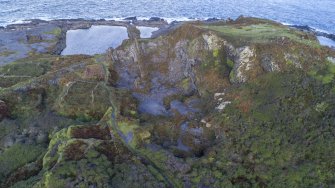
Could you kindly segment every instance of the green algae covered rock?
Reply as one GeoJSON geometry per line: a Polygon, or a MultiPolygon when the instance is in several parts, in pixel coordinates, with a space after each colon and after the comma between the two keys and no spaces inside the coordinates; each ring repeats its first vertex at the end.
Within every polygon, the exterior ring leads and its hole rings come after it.
{"type": "Polygon", "coordinates": [[[109,128],[105,126],[95,125],[87,126],[72,126],[67,129],[62,130],[54,135],[50,143],[48,151],[43,160],[43,168],[45,172],[42,180],[37,187],[62,187],[66,186],[83,187],[93,186],[102,187],[137,187],[141,184],[150,187],[164,187],[164,183],[153,175],[149,167],[142,163],[137,156],[132,153],[121,141],[111,137],[111,133],[109,128]]]}
{"type": "Polygon", "coordinates": [[[84,82],[78,81],[73,81],[75,82],[70,82],[63,88],[63,92],[61,93],[55,106],[55,110],[62,115],[71,117],[76,118],[87,121],[101,118],[105,112],[111,105],[111,95],[112,91],[102,83],[93,83],[82,81],[84,82]]]}

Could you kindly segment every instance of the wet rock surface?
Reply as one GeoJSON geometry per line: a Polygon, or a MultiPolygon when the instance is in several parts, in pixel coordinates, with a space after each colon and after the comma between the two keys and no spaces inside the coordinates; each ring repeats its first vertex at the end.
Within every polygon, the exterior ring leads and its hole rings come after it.
{"type": "Polygon", "coordinates": [[[183,22],[168,24],[160,18],[153,18],[148,21],[139,21],[134,17],[121,22],[101,20],[62,20],[46,21],[36,20],[29,24],[13,25],[0,30],[0,119],[0,187],[132,187],[229,187],[270,187],[276,185],[296,186],[301,185],[325,187],[334,185],[332,169],[334,134],[334,106],[335,70],[333,61],[335,53],[332,49],[320,46],[314,35],[296,30],[268,20],[242,17],[234,21],[212,20],[200,22],[183,22]],[[122,27],[128,34],[119,44],[94,55],[60,54],[66,47],[67,31],[80,29],[85,30],[100,25],[107,27],[122,27]],[[154,32],[145,29],[156,28],[154,32]]]}
{"type": "Polygon", "coordinates": [[[20,29],[8,30],[0,30],[0,65],[2,65],[13,62],[19,59],[27,57],[33,53],[53,53],[56,45],[61,34],[61,29],[55,25],[51,24],[40,24],[37,26],[33,26],[25,28],[20,29]]]}

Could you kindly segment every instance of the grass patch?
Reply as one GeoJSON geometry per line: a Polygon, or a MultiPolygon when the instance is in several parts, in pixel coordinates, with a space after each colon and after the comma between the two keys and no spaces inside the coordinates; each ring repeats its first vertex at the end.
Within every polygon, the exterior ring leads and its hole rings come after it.
{"type": "Polygon", "coordinates": [[[37,184],[41,177],[37,176],[34,176],[26,180],[17,182],[17,183],[12,186],[11,188],[26,188],[33,187],[37,184]]]}
{"type": "Polygon", "coordinates": [[[327,62],[327,66],[323,69],[319,70],[310,70],[308,74],[316,79],[320,81],[324,84],[329,84],[333,82],[335,78],[335,64],[334,64],[327,62]]]}
{"type": "Polygon", "coordinates": [[[234,62],[232,60],[228,59],[227,60],[226,65],[227,63],[228,67],[232,69],[234,66],[234,62]]]}
{"type": "Polygon", "coordinates": [[[34,161],[43,153],[45,149],[41,146],[35,145],[30,145],[16,144],[11,147],[5,150],[0,156],[0,182],[5,179],[6,176],[13,171],[18,168],[26,164],[34,161]]]}
{"type": "Polygon", "coordinates": [[[203,28],[216,31],[220,33],[224,36],[229,38],[236,42],[247,41],[253,43],[267,43],[284,37],[296,42],[315,47],[321,47],[316,40],[302,39],[307,34],[282,26],[277,26],[269,24],[254,24],[256,25],[238,26],[234,25],[214,26],[201,26],[203,28]]]}
{"type": "Polygon", "coordinates": [[[48,34],[56,36],[60,36],[62,32],[62,30],[61,29],[57,27],[58,28],[53,29],[52,31],[46,32],[44,33],[47,34],[48,34]]]}
{"type": "Polygon", "coordinates": [[[11,51],[7,49],[5,49],[5,50],[0,52],[0,56],[2,56],[7,57],[11,55],[16,54],[16,52],[15,51],[11,51]]]}
{"type": "Polygon", "coordinates": [[[0,74],[14,76],[27,76],[36,77],[42,75],[50,68],[50,64],[46,61],[44,62],[16,62],[9,64],[6,65],[2,67],[0,67],[0,74]]]}

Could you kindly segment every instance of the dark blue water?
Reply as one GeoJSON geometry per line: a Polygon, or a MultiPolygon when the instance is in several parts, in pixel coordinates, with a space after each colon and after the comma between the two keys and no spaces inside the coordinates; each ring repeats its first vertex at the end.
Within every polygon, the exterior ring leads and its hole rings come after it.
{"type": "Polygon", "coordinates": [[[237,0],[143,0],[85,0],[87,1],[74,0],[0,0],[0,25],[5,25],[9,23],[19,22],[25,19],[39,18],[44,19],[78,18],[93,19],[99,19],[103,18],[108,19],[128,17],[132,16],[143,17],[150,17],[154,16],[166,18],[195,18],[202,19],[215,17],[218,18],[235,18],[240,15],[251,16],[266,18],[292,24],[303,25],[308,25],[312,27],[330,32],[335,33],[335,0],[237,0]]]}

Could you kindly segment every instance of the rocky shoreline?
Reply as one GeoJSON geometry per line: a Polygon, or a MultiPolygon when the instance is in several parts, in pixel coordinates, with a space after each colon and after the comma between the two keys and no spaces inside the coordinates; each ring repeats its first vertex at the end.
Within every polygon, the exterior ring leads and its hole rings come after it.
{"type": "MultiPolygon", "coordinates": [[[[93,25],[107,25],[120,26],[124,26],[124,24],[119,24],[124,22],[126,26],[131,23],[139,26],[160,27],[168,25],[173,25],[184,22],[186,21],[174,21],[169,23],[162,18],[156,17],[152,17],[148,19],[138,20],[137,17],[128,17],[121,20],[107,20],[103,19],[97,20],[73,19],[64,19],[52,20],[48,21],[39,19],[25,20],[29,23],[10,24],[5,27],[0,27],[0,30],[13,29],[17,29],[21,27],[29,27],[37,24],[44,23],[54,23],[61,27],[64,26],[67,30],[74,29],[87,29],[93,25]]],[[[302,31],[312,33],[317,36],[322,36],[330,39],[335,41],[335,35],[327,32],[318,30],[307,25],[287,25],[290,27],[298,29],[302,31]]],[[[199,21],[204,23],[219,22],[228,22],[233,20],[229,18],[227,19],[209,18],[205,20],[193,20],[188,22],[194,22],[199,21]]]]}
{"type": "MultiPolygon", "coordinates": [[[[270,20],[241,17],[235,20],[217,20],[177,22],[168,23],[160,18],[155,18],[145,21],[131,17],[123,21],[91,20],[33,20],[29,23],[13,25],[0,29],[0,187],[200,187],[237,187],[310,186],[325,187],[335,185],[332,162],[335,155],[333,148],[335,141],[334,131],[335,113],[335,50],[320,44],[316,37],[317,32],[307,28],[292,28],[270,20]],[[89,28],[93,26],[120,26],[126,28],[128,38],[114,48],[106,49],[106,53],[91,55],[80,54],[60,55],[66,47],[67,31],[89,28]],[[139,26],[157,28],[150,37],[142,38],[139,26]]],[[[90,43],[96,49],[98,44],[90,43]]]]}
{"type": "Polygon", "coordinates": [[[333,34],[321,31],[318,30],[308,26],[307,26],[291,25],[290,26],[290,27],[296,28],[302,31],[307,32],[313,33],[314,35],[318,36],[322,36],[330,39],[334,41],[335,41],[335,34],[333,34]]]}

